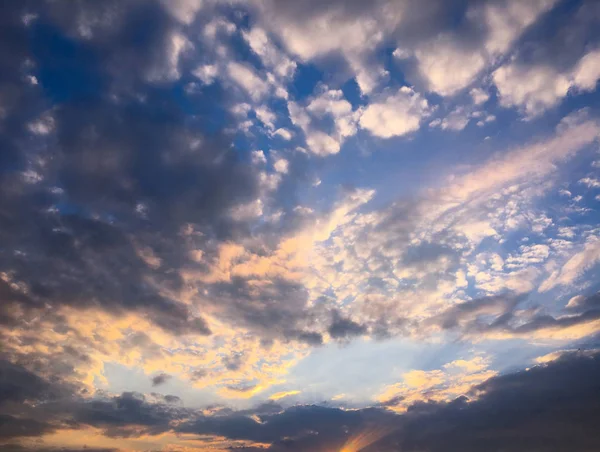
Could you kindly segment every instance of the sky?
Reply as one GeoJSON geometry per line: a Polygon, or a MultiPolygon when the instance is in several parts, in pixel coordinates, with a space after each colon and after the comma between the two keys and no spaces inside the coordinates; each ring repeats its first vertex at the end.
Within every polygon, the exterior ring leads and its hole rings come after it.
{"type": "Polygon", "coordinates": [[[593,0],[243,0],[25,0],[0,2],[0,450],[17,452],[136,451],[297,452],[600,451],[600,91],[600,2],[593,0]]]}

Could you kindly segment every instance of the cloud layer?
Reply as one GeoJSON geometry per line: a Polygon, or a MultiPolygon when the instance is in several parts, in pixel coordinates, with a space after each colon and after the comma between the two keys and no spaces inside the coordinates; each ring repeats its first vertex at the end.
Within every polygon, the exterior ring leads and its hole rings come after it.
{"type": "Polygon", "coordinates": [[[207,1],[81,1],[8,2],[0,6],[0,437],[1,450],[173,450],[374,451],[403,450],[597,450],[600,307],[599,149],[600,9],[594,1],[539,0],[429,1],[426,6],[410,1],[207,1]]]}

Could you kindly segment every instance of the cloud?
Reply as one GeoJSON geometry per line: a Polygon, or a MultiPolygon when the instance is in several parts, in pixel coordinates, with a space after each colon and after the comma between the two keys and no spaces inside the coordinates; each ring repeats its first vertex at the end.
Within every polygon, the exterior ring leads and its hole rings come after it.
{"type": "MultiPolygon", "coordinates": [[[[513,0],[467,1],[460,7],[432,0],[427,8],[404,1],[237,2],[217,5],[211,0],[52,3],[17,3],[0,8],[0,420],[1,445],[22,450],[208,448],[216,450],[445,450],[449,444],[465,450],[507,449],[524,437],[519,424],[504,428],[518,408],[506,408],[506,419],[485,403],[511,398],[508,388],[529,378],[497,375],[495,358],[478,352],[504,339],[524,346],[575,348],[600,332],[600,313],[592,272],[598,263],[598,231],[589,205],[597,185],[589,168],[572,180],[570,169],[598,141],[599,127],[592,110],[567,115],[553,131],[550,123],[530,122],[532,139],[524,145],[499,130],[475,155],[472,141],[453,166],[424,162],[418,153],[401,160],[432,172],[429,186],[415,186],[410,177],[392,187],[380,177],[399,156],[371,162],[369,148],[392,145],[377,139],[410,136],[418,149],[434,149],[441,134],[416,133],[423,123],[463,131],[472,119],[480,127],[495,119],[496,94],[501,104],[523,110],[530,119],[566,97],[596,89],[597,41],[560,24],[583,23],[595,8],[575,6],[556,18],[553,10],[544,20],[557,21],[557,38],[545,39],[547,24],[537,21],[556,4],[539,0],[524,4],[513,0]],[[392,384],[382,385],[374,407],[322,392],[320,384],[307,391],[299,363],[399,335],[404,343],[457,340],[477,349],[474,355],[450,357],[444,365],[421,362],[398,373],[392,384]],[[137,390],[174,388],[178,395],[121,391],[133,383],[137,390]],[[557,41],[585,43],[569,55],[557,41]]],[[[544,368],[594,372],[595,354],[560,353],[543,358],[544,368]]],[[[535,422],[520,418],[538,440],[515,446],[546,449],[535,422]]],[[[539,408],[550,424],[559,414],[546,406],[539,408]]],[[[571,387],[545,387],[552,395],[571,387]]],[[[478,140],[480,129],[462,138],[478,140]]]]}
{"type": "Polygon", "coordinates": [[[582,250],[572,256],[564,265],[561,269],[553,272],[541,285],[539,290],[543,292],[547,291],[559,285],[568,285],[572,284],[588,270],[594,266],[600,259],[600,242],[594,237],[586,242],[582,250]]]}
{"type": "Polygon", "coordinates": [[[152,386],[157,386],[161,385],[165,383],[172,378],[172,376],[165,373],[161,373],[157,375],[153,377],[152,376],[151,382],[152,380],[152,386]]]}
{"type": "Polygon", "coordinates": [[[268,84],[250,67],[241,63],[235,62],[230,62],[227,68],[227,72],[231,79],[246,92],[254,101],[258,101],[266,95],[269,89],[268,84]]]}
{"type": "Polygon", "coordinates": [[[438,118],[430,123],[430,127],[434,127],[439,126],[443,130],[450,130],[459,131],[464,129],[468,124],[473,116],[473,113],[467,110],[463,107],[458,107],[450,113],[443,119],[438,118]]]}
{"type": "Polygon", "coordinates": [[[408,87],[402,87],[397,93],[386,98],[379,102],[372,103],[366,107],[360,118],[360,126],[374,135],[383,138],[390,138],[396,136],[401,136],[415,131],[419,129],[422,118],[428,116],[430,109],[427,100],[423,98],[408,87]]]}
{"type": "Polygon", "coordinates": [[[534,117],[555,106],[567,96],[594,90],[600,74],[597,69],[599,56],[597,37],[592,32],[600,12],[594,4],[582,4],[568,13],[562,15],[554,26],[555,32],[552,37],[545,35],[545,30],[541,36],[535,35],[528,39],[511,60],[494,71],[492,77],[500,95],[501,104],[507,107],[517,107],[529,117],[534,117]],[[534,51],[529,55],[527,49],[534,51]]]}
{"type": "MultiPolygon", "coordinates": [[[[247,441],[246,446],[264,447],[270,450],[325,450],[351,443],[350,439],[366,435],[376,425],[387,432],[374,438],[374,445],[385,450],[395,447],[435,450],[480,450],[499,444],[512,450],[528,450],[539,447],[559,451],[597,447],[594,431],[599,415],[596,400],[596,388],[600,367],[597,353],[564,352],[556,358],[524,371],[494,376],[485,372],[487,361],[480,357],[450,362],[441,370],[407,372],[404,376],[406,389],[431,388],[421,397],[408,405],[403,415],[392,414],[388,409],[372,408],[349,410],[311,405],[301,405],[284,409],[272,402],[249,409],[236,411],[224,408],[209,410],[195,410],[178,406],[173,397],[126,392],[119,395],[98,395],[91,399],[67,397],[31,406],[30,416],[53,424],[62,431],[74,433],[89,428],[99,429],[104,437],[128,440],[139,438],[146,440],[172,434],[184,435],[188,441],[202,437],[220,437],[234,445],[238,441],[247,441]],[[76,424],[61,425],[58,421],[66,417],[73,420],[76,424]],[[561,400],[561,410],[552,409],[557,397],[561,400]],[[524,445],[523,432],[532,433],[524,445]],[[579,433],[574,439],[571,433],[575,427],[579,433]],[[583,418],[575,413],[586,413],[583,418]]],[[[30,421],[18,430],[25,435],[38,434],[39,421],[30,421]]],[[[3,425],[11,426],[16,417],[4,415],[3,425]]]]}
{"type": "Polygon", "coordinates": [[[286,56],[283,52],[279,51],[269,38],[264,30],[260,28],[255,27],[248,31],[243,33],[244,38],[247,42],[252,50],[260,57],[265,65],[272,69],[276,76],[283,78],[287,78],[292,77],[296,68],[296,63],[286,56]]]}
{"type": "Polygon", "coordinates": [[[525,4],[512,0],[480,4],[474,3],[467,8],[465,23],[471,25],[451,32],[441,32],[417,44],[414,52],[418,67],[430,90],[445,96],[453,95],[472,84],[480,73],[497,58],[508,50],[512,44],[527,27],[536,21],[539,16],[550,9],[556,1],[552,0],[541,0],[525,4]],[[483,29],[483,36],[478,36],[473,30],[483,29]]]}
{"type": "Polygon", "coordinates": [[[293,390],[289,391],[286,391],[280,392],[273,394],[269,397],[270,399],[275,401],[288,397],[296,395],[301,393],[301,391],[297,390],[293,390]]]}
{"type": "Polygon", "coordinates": [[[345,99],[342,90],[331,90],[323,87],[322,92],[310,99],[306,107],[294,102],[288,102],[288,108],[292,123],[300,128],[304,133],[309,150],[318,156],[324,156],[338,153],[346,139],[356,134],[360,110],[354,110],[351,104],[345,99]]]}
{"type": "Polygon", "coordinates": [[[205,85],[209,85],[213,83],[216,78],[218,74],[218,66],[209,64],[201,66],[192,71],[193,75],[200,79],[205,85]]]}
{"type": "Polygon", "coordinates": [[[473,88],[470,92],[470,94],[472,98],[475,105],[480,105],[486,102],[489,98],[489,93],[484,90],[480,88],[473,88]]]}
{"type": "MultiPolygon", "coordinates": [[[[310,300],[317,300],[325,294],[341,300],[351,300],[344,314],[367,329],[372,336],[406,335],[423,338],[432,336],[444,322],[455,333],[476,337],[478,317],[491,319],[488,325],[510,311],[517,299],[530,293],[548,276],[544,265],[555,256],[550,242],[527,245],[503,255],[481,253],[478,248],[488,238],[500,238],[512,230],[530,230],[537,235],[552,227],[552,220],[533,209],[533,201],[552,188],[558,162],[564,162],[586,149],[596,140],[598,129],[595,122],[577,114],[564,120],[554,135],[493,156],[487,161],[455,175],[437,190],[429,190],[413,198],[401,198],[385,208],[362,211],[334,229],[328,243],[315,245],[310,268],[304,271],[302,281],[310,290],[310,300]],[[444,321],[429,323],[442,315],[446,316],[444,321]],[[467,287],[478,295],[465,294],[467,287]]],[[[591,323],[584,328],[569,332],[570,337],[590,334],[595,325],[591,323]]],[[[555,327],[546,329],[544,334],[567,333],[560,321],[555,327]]],[[[527,328],[517,332],[522,337],[527,337],[527,328]]],[[[507,337],[517,333],[507,328],[507,337]]],[[[543,334],[531,328],[530,335],[543,334]]],[[[518,325],[520,313],[512,320],[518,325]]]]}
{"type": "Polygon", "coordinates": [[[327,57],[333,54],[341,55],[347,64],[350,77],[354,77],[363,94],[372,94],[387,78],[387,73],[374,56],[378,50],[390,41],[399,43],[402,59],[413,84],[422,78],[429,89],[444,96],[452,95],[473,83],[478,75],[509,50],[515,41],[542,15],[554,6],[555,0],[538,0],[525,4],[512,0],[498,1],[490,3],[469,2],[461,12],[461,26],[451,29],[444,18],[456,13],[444,2],[432,1],[426,11],[408,2],[375,1],[369,4],[331,0],[323,3],[308,2],[301,5],[289,5],[276,2],[259,2],[257,7],[263,26],[273,31],[288,50],[303,61],[310,61],[327,67],[327,57]]]}
{"type": "Polygon", "coordinates": [[[474,82],[476,76],[485,66],[485,58],[479,53],[468,48],[462,48],[460,43],[453,41],[451,36],[442,35],[426,43],[416,50],[415,54],[419,67],[431,90],[443,95],[451,95],[474,82]]]}
{"type": "Polygon", "coordinates": [[[542,67],[520,68],[514,65],[500,67],[494,72],[493,77],[494,82],[499,91],[501,104],[506,107],[522,107],[527,115],[534,116],[555,105],[561,99],[566,96],[571,86],[568,77],[557,73],[550,67],[542,67]]]}
{"type": "Polygon", "coordinates": [[[373,447],[389,449],[462,450],[473,451],[501,445],[512,450],[528,450],[535,448],[559,451],[577,449],[585,450],[597,447],[597,439],[593,433],[599,414],[596,406],[595,389],[599,371],[597,354],[580,354],[576,352],[563,354],[560,358],[525,371],[495,376],[484,380],[472,379],[464,388],[466,396],[436,402],[432,400],[415,403],[401,416],[376,408],[347,410],[309,405],[292,407],[285,410],[274,405],[267,405],[244,411],[218,410],[210,415],[151,403],[140,394],[125,393],[114,398],[96,402],[95,406],[84,404],[77,415],[78,421],[105,429],[106,434],[123,435],[134,432],[155,435],[170,426],[180,434],[211,435],[263,444],[270,450],[329,450],[333,447],[341,448],[353,438],[373,430],[375,425],[385,427],[386,433],[377,437],[373,447]],[[553,409],[555,397],[562,401],[560,410],[553,409]],[[126,428],[115,428],[115,422],[121,422],[126,428]],[[581,433],[573,438],[573,428],[581,433]],[[586,413],[585,417],[577,417],[575,413],[586,413]],[[524,432],[529,432],[524,441],[524,432]]]}
{"type": "Polygon", "coordinates": [[[318,60],[335,53],[341,53],[354,74],[361,91],[368,94],[376,87],[385,74],[380,64],[373,70],[374,61],[370,57],[370,53],[385,39],[382,30],[390,31],[399,21],[401,9],[382,2],[365,7],[356,2],[348,3],[336,1],[322,3],[312,2],[300,5],[292,5],[269,1],[254,3],[259,11],[258,16],[263,26],[278,36],[286,49],[302,61],[318,60]]]}
{"type": "Polygon", "coordinates": [[[376,398],[384,407],[395,412],[403,413],[410,409],[412,405],[417,405],[422,402],[450,402],[466,394],[475,386],[495,376],[497,372],[488,369],[489,361],[481,357],[476,357],[469,360],[457,360],[444,365],[444,370],[438,369],[426,371],[422,370],[413,370],[406,372],[402,375],[402,382],[386,386],[383,391],[376,398]]]}
{"type": "Polygon", "coordinates": [[[202,8],[205,0],[181,0],[165,1],[163,0],[162,2],[166,9],[178,20],[186,24],[192,23],[198,13],[202,8]]]}
{"type": "Polygon", "coordinates": [[[344,317],[337,311],[333,311],[332,317],[333,317],[332,321],[328,329],[330,336],[335,339],[345,339],[362,335],[366,333],[366,327],[350,319],[344,317]]]}

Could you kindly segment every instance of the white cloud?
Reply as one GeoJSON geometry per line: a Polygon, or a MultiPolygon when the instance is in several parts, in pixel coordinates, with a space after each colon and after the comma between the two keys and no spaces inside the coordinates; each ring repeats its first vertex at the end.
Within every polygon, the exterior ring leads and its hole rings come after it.
{"type": "Polygon", "coordinates": [[[333,154],[337,154],[340,150],[340,143],[329,135],[323,132],[319,131],[313,131],[306,137],[306,141],[309,148],[313,153],[320,156],[324,156],[333,154]]]}
{"type": "Polygon", "coordinates": [[[356,126],[359,112],[354,112],[350,103],[344,97],[342,90],[328,90],[311,100],[307,107],[307,111],[319,118],[330,115],[334,121],[336,132],[340,139],[356,134],[356,126]]]}
{"type": "Polygon", "coordinates": [[[267,161],[264,152],[261,150],[255,150],[257,151],[252,151],[251,156],[252,163],[256,165],[261,165],[266,164],[267,161]]]}
{"type": "Polygon", "coordinates": [[[248,31],[243,32],[243,37],[251,48],[262,60],[265,65],[274,71],[277,77],[288,78],[293,75],[296,68],[296,63],[274,46],[264,30],[260,28],[255,27],[248,31]]]}
{"type": "Polygon", "coordinates": [[[518,36],[530,25],[535,22],[540,15],[548,10],[555,4],[557,0],[530,0],[526,1],[518,0],[507,0],[499,2],[492,2],[484,3],[482,7],[477,6],[469,13],[474,17],[479,16],[487,24],[488,30],[488,35],[485,44],[486,50],[491,54],[501,54],[507,51],[518,36]]]}
{"type": "Polygon", "coordinates": [[[506,259],[505,264],[507,268],[519,268],[544,262],[550,254],[550,249],[548,245],[540,244],[525,246],[520,246],[518,254],[513,254],[506,259]]]}
{"type": "Polygon", "coordinates": [[[360,110],[353,111],[352,105],[345,99],[342,90],[329,90],[325,89],[318,95],[311,99],[305,108],[294,102],[288,102],[288,107],[292,123],[302,129],[305,135],[307,145],[310,151],[317,155],[328,155],[338,153],[345,139],[356,133],[360,110]],[[324,120],[330,119],[333,123],[333,130],[322,131],[320,123],[324,120]]]}
{"type": "Polygon", "coordinates": [[[600,188],[600,180],[599,180],[595,178],[586,177],[579,180],[579,183],[584,185],[588,187],[589,188],[600,188]]]}
{"type": "Polygon", "coordinates": [[[260,77],[256,73],[253,69],[243,64],[235,62],[230,62],[227,67],[227,71],[231,79],[247,92],[254,101],[258,101],[268,93],[269,89],[269,85],[260,77]]]}
{"type": "Polygon", "coordinates": [[[263,105],[264,106],[256,107],[255,111],[257,118],[266,126],[271,130],[275,127],[274,123],[276,119],[276,115],[267,107],[263,105]]]}
{"type": "Polygon", "coordinates": [[[204,85],[209,85],[213,83],[218,74],[218,69],[217,65],[211,64],[200,66],[191,72],[193,75],[201,80],[204,85]]]}
{"type": "Polygon", "coordinates": [[[190,24],[194,19],[199,11],[202,7],[204,2],[203,0],[162,0],[161,2],[168,12],[173,15],[176,19],[185,24],[190,24]]]}
{"type": "Polygon", "coordinates": [[[462,130],[466,127],[470,120],[472,115],[465,107],[458,107],[454,110],[444,118],[438,118],[430,123],[430,127],[439,127],[443,130],[448,130],[458,131],[462,130]]]}
{"type": "Polygon", "coordinates": [[[261,189],[268,192],[275,191],[279,185],[282,179],[281,174],[277,173],[272,173],[270,174],[262,170],[259,174],[259,181],[261,189]]]}
{"type": "Polygon", "coordinates": [[[32,122],[26,125],[30,132],[36,135],[47,135],[54,131],[55,127],[55,122],[53,117],[48,114],[44,114],[43,116],[32,122]]]}
{"type": "Polygon", "coordinates": [[[470,92],[473,102],[476,105],[480,105],[486,102],[489,98],[489,93],[480,88],[473,88],[470,92]]]}
{"type": "Polygon", "coordinates": [[[477,126],[480,127],[481,127],[488,123],[492,122],[496,120],[496,116],[495,115],[488,114],[485,118],[477,122],[477,126]]]}
{"type": "Polygon", "coordinates": [[[278,136],[287,141],[291,140],[292,136],[292,134],[288,129],[284,128],[278,128],[273,134],[273,136],[278,136]]]}
{"type": "Polygon", "coordinates": [[[178,32],[173,32],[168,38],[165,51],[166,53],[165,58],[161,60],[161,63],[150,69],[146,76],[147,80],[152,82],[173,81],[178,80],[181,76],[179,69],[179,60],[185,50],[193,47],[190,41],[182,34],[178,32]]]}
{"type": "Polygon", "coordinates": [[[573,85],[581,90],[588,91],[594,91],[596,87],[597,82],[600,78],[600,49],[598,50],[592,51],[585,55],[578,63],[572,72],[573,85]]]}
{"type": "Polygon", "coordinates": [[[471,84],[477,75],[485,66],[486,62],[481,53],[469,49],[454,41],[452,36],[439,35],[439,37],[423,45],[415,51],[415,56],[418,62],[419,68],[423,76],[428,83],[429,89],[444,96],[451,95],[471,84]]]}
{"type": "Polygon", "coordinates": [[[564,265],[561,269],[554,272],[542,283],[538,290],[542,292],[548,291],[557,286],[564,285],[571,285],[587,271],[597,264],[600,260],[600,239],[593,236],[587,241],[582,250],[571,257],[564,265]]]}
{"type": "Polygon", "coordinates": [[[578,295],[569,299],[569,300],[566,306],[567,308],[571,308],[578,307],[581,303],[583,301],[587,298],[586,297],[582,295],[578,295]]]}
{"type": "Polygon", "coordinates": [[[593,91],[600,76],[600,51],[596,50],[584,55],[575,66],[570,70],[562,72],[552,66],[537,64],[539,65],[524,66],[513,62],[498,68],[493,74],[493,80],[499,92],[501,104],[506,107],[517,107],[523,109],[528,116],[535,116],[556,105],[568,94],[571,88],[583,91],[593,91]]]}
{"type": "Polygon", "coordinates": [[[428,105],[428,101],[408,87],[402,87],[396,94],[389,97],[380,102],[374,102],[367,106],[360,118],[360,126],[369,131],[376,136],[384,138],[390,138],[394,136],[401,136],[419,129],[422,118],[428,115],[431,110],[428,105]]]}
{"type": "Polygon", "coordinates": [[[289,167],[289,163],[287,160],[283,159],[278,159],[273,165],[274,168],[276,172],[280,173],[285,174],[288,172],[289,167]]]}
{"type": "Polygon", "coordinates": [[[263,214],[263,205],[262,200],[258,199],[249,203],[236,206],[230,210],[230,215],[234,220],[239,221],[245,221],[253,219],[258,217],[263,214]]]}
{"type": "Polygon", "coordinates": [[[515,64],[499,67],[493,74],[493,80],[499,92],[501,105],[505,107],[518,107],[523,109],[528,116],[534,116],[555,105],[561,99],[567,95],[570,85],[568,78],[558,73],[553,67],[545,66],[521,67],[515,64]]]}
{"type": "Polygon", "coordinates": [[[477,28],[484,27],[486,38],[475,45],[469,46],[453,33],[440,34],[422,44],[418,45],[414,53],[421,73],[427,82],[431,90],[444,96],[452,95],[472,84],[480,73],[500,56],[506,52],[522,32],[554,4],[556,0],[533,0],[525,2],[518,0],[507,0],[498,2],[485,2],[476,4],[467,11],[466,18],[477,28]]]}
{"type": "Polygon", "coordinates": [[[357,82],[363,93],[369,93],[378,83],[385,71],[370,59],[371,52],[383,41],[386,33],[394,29],[402,17],[403,7],[397,3],[378,3],[358,17],[348,13],[345,3],[332,4],[327,8],[315,8],[295,15],[294,8],[287,9],[285,4],[266,1],[260,1],[255,3],[261,11],[262,25],[277,34],[288,51],[302,60],[307,61],[335,52],[341,53],[356,77],[357,82]]]}

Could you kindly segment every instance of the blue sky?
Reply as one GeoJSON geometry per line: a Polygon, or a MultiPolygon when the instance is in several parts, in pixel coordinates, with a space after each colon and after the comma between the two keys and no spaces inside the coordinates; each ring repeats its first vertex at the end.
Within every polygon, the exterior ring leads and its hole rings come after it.
{"type": "MultiPolygon", "coordinates": [[[[8,3],[0,8],[0,60],[0,285],[0,369],[7,377],[1,397],[0,449],[78,450],[86,446],[103,450],[365,450],[463,450],[569,450],[569,416],[585,412],[591,426],[600,414],[586,406],[585,390],[599,372],[600,176],[600,4],[591,0],[354,1],[105,0],[8,3]],[[523,409],[518,399],[499,408],[511,383],[545,410],[555,390],[565,391],[571,414],[515,425],[514,436],[503,436],[501,418],[523,409]],[[483,419],[480,432],[458,422],[455,436],[435,431],[454,410],[483,419]],[[522,431],[533,431],[531,445],[520,440],[522,431]],[[539,378],[546,378],[545,394],[535,390],[539,378]]],[[[580,450],[593,450],[600,438],[591,434],[580,437],[580,450]]]]}

